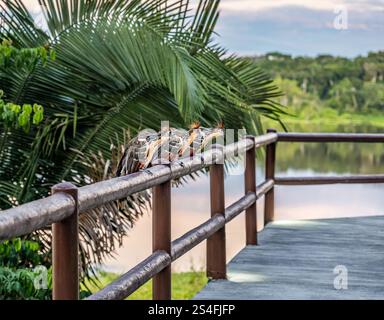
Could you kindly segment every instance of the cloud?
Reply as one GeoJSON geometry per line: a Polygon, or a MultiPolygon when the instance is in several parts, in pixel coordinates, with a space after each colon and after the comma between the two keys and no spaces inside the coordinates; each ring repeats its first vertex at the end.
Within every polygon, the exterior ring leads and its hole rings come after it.
{"type": "MultiPolygon", "coordinates": [[[[216,41],[233,52],[243,54],[262,53],[270,51],[281,51],[297,55],[315,55],[319,53],[328,53],[341,55],[354,56],[367,53],[369,51],[384,49],[382,38],[384,31],[384,0],[221,0],[220,8],[221,12],[217,30],[220,36],[216,41]],[[334,9],[343,5],[348,11],[348,30],[334,30],[333,23],[336,16],[334,9]]],[[[37,16],[41,16],[37,0],[23,0],[29,9],[37,16]]],[[[198,0],[191,0],[195,7],[198,0]]]]}
{"type": "MultiPolygon", "coordinates": [[[[221,0],[220,7],[223,13],[246,12],[251,13],[288,6],[297,6],[314,10],[322,10],[333,11],[336,6],[346,6],[348,9],[356,11],[384,11],[384,0],[311,0],[221,0]]],[[[27,7],[33,10],[38,10],[38,0],[23,0],[27,7]]],[[[193,0],[192,3],[196,4],[197,0],[193,0]]]]}
{"type": "MultiPolygon", "coordinates": [[[[233,22],[237,20],[239,25],[243,25],[247,23],[252,24],[258,22],[264,22],[274,28],[279,28],[279,26],[284,25],[284,28],[289,27],[303,30],[314,29],[334,29],[334,21],[340,12],[329,11],[325,10],[315,10],[299,6],[285,6],[247,14],[243,14],[238,12],[227,15],[223,15],[221,20],[219,22],[220,28],[228,30],[228,25],[224,22],[229,21],[233,22]]],[[[351,10],[353,11],[347,11],[348,30],[371,30],[372,32],[383,31],[384,25],[384,12],[377,11],[369,12],[370,11],[359,12],[351,10]]]]}
{"type": "Polygon", "coordinates": [[[339,6],[344,6],[349,10],[362,12],[371,11],[384,11],[384,0],[323,0],[319,1],[313,0],[257,0],[222,0],[221,7],[223,14],[228,14],[242,12],[250,14],[272,9],[277,9],[288,6],[295,6],[305,8],[312,10],[317,10],[334,11],[335,8],[339,6]]]}
{"type": "Polygon", "coordinates": [[[336,30],[333,23],[336,15],[333,11],[325,10],[315,10],[301,6],[294,5],[268,9],[258,12],[243,13],[238,11],[221,15],[217,30],[220,37],[217,42],[235,52],[247,55],[277,51],[295,55],[307,55],[314,56],[321,53],[326,53],[351,57],[369,52],[383,49],[382,35],[384,31],[384,11],[366,11],[362,12],[353,10],[348,11],[348,30],[336,30]]]}

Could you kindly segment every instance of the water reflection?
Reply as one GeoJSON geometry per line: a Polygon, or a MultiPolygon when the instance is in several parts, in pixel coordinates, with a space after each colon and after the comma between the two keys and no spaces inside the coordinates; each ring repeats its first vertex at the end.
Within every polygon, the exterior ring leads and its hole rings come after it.
{"type": "MultiPolygon", "coordinates": [[[[384,206],[384,185],[376,184],[360,185],[291,186],[277,186],[276,191],[276,218],[280,220],[295,219],[311,219],[382,214],[384,206]]],[[[328,174],[337,175],[357,174],[384,173],[384,144],[333,143],[319,144],[280,143],[277,149],[277,175],[282,176],[308,176],[328,174]]],[[[172,237],[176,238],[209,218],[209,180],[203,175],[199,180],[180,188],[174,189],[172,193],[172,237]]],[[[111,271],[122,272],[128,270],[150,254],[152,241],[151,228],[151,217],[148,213],[136,225],[124,242],[124,246],[117,251],[116,259],[106,262],[106,268],[111,271]]],[[[244,215],[240,215],[227,226],[227,255],[229,260],[244,246],[245,236],[244,215]]],[[[202,243],[173,264],[174,271],[185,271],[193,269],[204,269],[205,261],[205,243],[202,243]]],[[[335,127],[331,125],[322,128],[301,126],[293,127],[291,131],[354,132],[381,132],[378,129],[366,126],[343,126],[335,127]]],[[[227,205],[243,196],[243,177],[239,175],[226,177],[225,185],[227,205]]],[[[263,225],[263,201],[258,202],[258,229],[263,225]]],[[[264,176],[262,161],[258,160],[257,181],[261,182],[264,176]]]]}

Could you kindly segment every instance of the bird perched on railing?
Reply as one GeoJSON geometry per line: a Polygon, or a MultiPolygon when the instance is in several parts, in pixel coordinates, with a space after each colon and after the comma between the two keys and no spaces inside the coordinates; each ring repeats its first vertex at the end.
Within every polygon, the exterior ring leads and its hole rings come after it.
{"type": "MultiPolygon", "coordinates": [[[[128,131],[124,131],[123,140],[111,140],[111,155],[100,152],[87,154],[78,152],[81,156],[80,161],[88,168],[87,177],[91,183],[110,179],[116,176],[121,176],[147,169],[156,163],[156,160],[169,161],[179,161],[181,165],[184,157],[193,156],[202,152],[206,146],[216,138],[225,136],[223,126],[219,125],[215,128],[203,128],[197,122],[187,130],[171,128],[165,128],[158,132],[150,131],[142,132],[133,139],[128,131]]],[[[92,264],[81,265],[82,272],[87,272],[97,265],[107,257],[111,257],[116,247],[116,242],[121,245],[125,236],[135,223],[149,208],[151,201],[151,195],[150,190],[145,190],[87,211],[79,217],[79,226],[84,245],[80,246],[82,256],[87,258],[81,261],[92,261],[92,264]]],[[[172,181],[173,186],[180,186],[190,178],[196,178],[199,174],[195,172],[187,176],[172,181]]]]}
{"type": "Polygon", "coordinates": [[[193,123],[188,131],[174,128],[165,128],[156,133],[143,131],[129,142],[126,147],[123,155],[118,165],[116,172],[117,176],[127,175],[150,167],[158,162],[165,163],[170,162],[187,157],[191,157],[202,152],[206,147],[216,139],[224,136],[223,124],[219,124],[216,128],[207,128],[201,127],[199,123],[193,123]]]}

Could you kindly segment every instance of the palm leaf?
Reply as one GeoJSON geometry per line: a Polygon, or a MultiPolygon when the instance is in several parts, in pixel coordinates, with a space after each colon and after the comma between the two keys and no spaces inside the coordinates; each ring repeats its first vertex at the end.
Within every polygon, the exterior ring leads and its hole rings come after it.
{"type": "MultiPolygon", "coordinates": [[[[196,11],[191,10],[187,0],[168,1],[164,0],[39,0],[47,29],[39,28],[21,0],[0,0],[1,37],[11,39],[16,47],[34,47],[47,44],[56,51],[57,61],[49,61],[45,66],[38,62],[31,68],[0,70],[0,87],[6,89],[8,101],[23,103],[39,103],[45,107],[45,121],[41,128],[33,129],[28,136],[16,130],[0,135],[3,146],[0,150],[0,201],[3,208],[45,196],[52,185],[65,180],[81,185],[112,177],[114,167],[127,131],[134,135],[144,128],[159,129],[161,120],[170,120],[172,127],[187,127],[192,120],[198,120],[206,127],[213,126],[222,119],[228,128],[244,128],[255,134],[262,132],[261,117],[268,117],[278,121],[283,109],[273,98],[281,94],[264,72],[250,63],[227,54],[225,50],[212,42],[216,23],[219,17],[219,1],[200,0],[196,11]]],[[[111,255],[142,213],[149,198],[143,194],[116,202],[83,214],[80,223],[82,261],[84,273],[92,272],[92,266],[102,262],[106,256],[111,255]]],[[[45,230],[40,236],[42,242],[49,248],[50,236],[45,230]]]]}

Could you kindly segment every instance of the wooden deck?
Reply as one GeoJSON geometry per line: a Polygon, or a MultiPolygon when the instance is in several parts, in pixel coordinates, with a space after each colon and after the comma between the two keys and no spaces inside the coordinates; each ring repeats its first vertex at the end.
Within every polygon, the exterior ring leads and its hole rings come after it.
{"type": "Polygon", "coordinates": [[[374,216],[376,217],[347,218],[320,220],[307,220],[279,221],[269,224],[259,235],[259,246],[248,246],[232,259],[228,266],[228,280],[222,280],[210,281],[204,289],[196,295],[194,299],[330,299],[384,299],[384,216],[374,216]],[[334,268],[340,265],[345,266],[348,270],[348,290],[335,290],[334,285],[334,268]]]}

